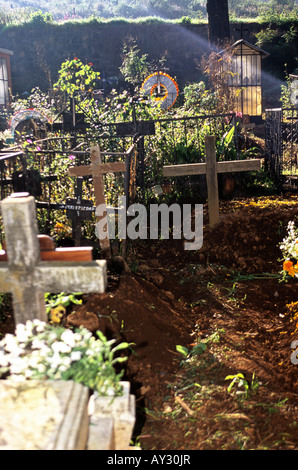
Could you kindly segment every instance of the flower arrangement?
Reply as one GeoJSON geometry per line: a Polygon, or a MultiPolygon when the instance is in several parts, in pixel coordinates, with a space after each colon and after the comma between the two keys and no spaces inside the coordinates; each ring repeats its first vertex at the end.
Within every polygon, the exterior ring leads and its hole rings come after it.
{"type": "Polygon", "coordinates": [[[282,252],[284,260],[283,263],[283,273],[292,277],[293,279],[294,277],[298,278],[298,230],[295,226],[294,222],[290,221],[287,228],[288,232],[287,237],[285,237],[280,245],[280,248],[282,252]]]}
{"type": "Polygon", "coordinates": [[[108,396],[121,395],[122,389],[120,382],[123,372],[117,373],[114,365],[126,361],[127,357],[115,357],[116,352],[126,349],[130,344],[123,342],[112,347],[116,340],[107,340],[101,331],[97,331],[98,339],[88,330],[82,327],[74,331],[58,326],[51,325],[36,319],[25,324],[18,324],[14,335],[7,333],[0,342],[0,377],[9,373],[9,379],[17,381],[31,380],[71,380],[81,383],[102,396],[108,396]]]}

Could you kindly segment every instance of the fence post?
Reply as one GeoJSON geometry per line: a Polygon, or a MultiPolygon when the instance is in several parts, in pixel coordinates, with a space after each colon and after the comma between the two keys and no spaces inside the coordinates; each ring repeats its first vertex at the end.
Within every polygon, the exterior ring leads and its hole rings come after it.
{"type": "Polygon", "coordinates": [[[219,208],[218,185],[216,163],[215,138],[215,136],[206,136],[205,140],[206,158],[206,170],[207,192],[208,202],[209,218],[210,226],[213,227],[219,222],[219,208]]]}

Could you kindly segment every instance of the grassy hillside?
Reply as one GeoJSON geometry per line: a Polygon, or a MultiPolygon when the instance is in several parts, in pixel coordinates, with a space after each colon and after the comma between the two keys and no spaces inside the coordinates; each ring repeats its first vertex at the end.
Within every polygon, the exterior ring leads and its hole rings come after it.
{"type": "MultiPolygon", "coordinates": [[[[78,0],[0,0],[0,20],[3,23],[16,23],[25,22],[29,20],[32,13],[39,10],[44,14],[50,14],[55,21],[78,20],[91,17],[109,18],[122,17],[126,18],[157,17],[169,20],[174,20],[183,17],[187,21],[207,21],[206,0],[177,0],[173,1],[165,0],[114,0],[102,1],[78,0]]],[[[231,20],[242,19],[262,20],[269,16],[287,16],[297,14],[297,0],[244,0],[240,2],[237,0],[229,0],[230,16],[231,20]]]]}

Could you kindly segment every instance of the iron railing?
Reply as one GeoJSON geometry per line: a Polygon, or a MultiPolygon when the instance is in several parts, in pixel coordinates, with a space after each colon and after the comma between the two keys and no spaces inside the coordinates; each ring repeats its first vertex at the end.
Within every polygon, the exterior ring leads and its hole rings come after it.
{"type": "Polygon", "coordinates": [[[272,176],[276,181],[277,185],[281,187],[285,185],[289,187],[292,186],[297,187],[298,181],[298,108],[292,108],[286,109],[278,108],[276,109],[267,109],[265,115],[265,155],[267,166],[272,176]]]}

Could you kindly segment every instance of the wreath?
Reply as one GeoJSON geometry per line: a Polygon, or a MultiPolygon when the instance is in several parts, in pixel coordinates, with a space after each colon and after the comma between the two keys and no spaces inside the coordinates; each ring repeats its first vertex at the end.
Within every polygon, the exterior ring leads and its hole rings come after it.
{"type": "Polygon", "coordinates": [[[155,72],[147,77],[143,83],[141,88],[141,92],[146,95],[150,95],[151,98],[156,102],[160,104],[163,109],[168,109],[173,106],[178,96],[179,90],[178,86],[175,80],[167,74],[163,72],[155,72]]]}

